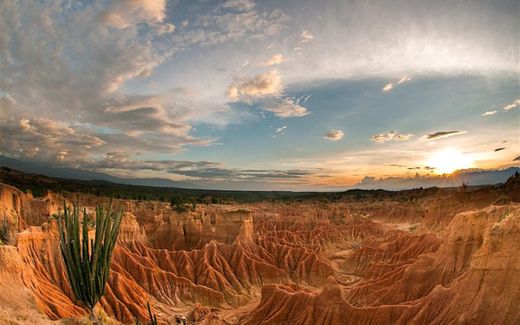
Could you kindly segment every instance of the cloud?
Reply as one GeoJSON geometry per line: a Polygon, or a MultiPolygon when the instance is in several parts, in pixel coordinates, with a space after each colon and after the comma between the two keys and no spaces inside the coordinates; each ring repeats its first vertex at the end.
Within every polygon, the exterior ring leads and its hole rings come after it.
{"type": "Polygon", "coordinates": [[[301,42],[304,43],[308,42],[314,39],[314,35],[310,32],[306,30],[303,30],[300,36],[301,36],[301,42]]]}
{"type": "Polygon", "coordinates": [[[371,137],[372,141],[379,143],[384,143],[388,141],[406,141],[410,139],[410,138],[414,136],[413,134],[401,134],[397,131],[389,131],[391,132],[377,134],[371,137]]]}
{"type": "Polygon", "coordinates": [[[162,24],[156,28],[157,34],[160,35],[173,33],[176,29],[176,26],[172,24],[168,23],[164,23],[166,24],[162,24]]]}
{"type": "Polygon", "coordinates": [[[511,103],[504,106],[503,109],[507,111],[513,109],[514,109],[520,106],[520,98],[519,98],[515,100],[511,103]]]}
{"type": "MultiPolygon", "coordinates": [[[[125,81],[135,78],[144,78],[150,75],[156,67],[169,57],[169,51],[154,45],[157,36],[153,28],[139,30],[135,27],[122,29],[109,30],[102,24],[98,23],[101,8],[94,4],[82,6],[70,11],[64,11],[59,3],[26,3],[10,1],[0,3],[0,11],[10,14],[0,21],[0,28],[7,36],[4,42],[0,42],[0,53],[10,58],[0,66],[3,82],[2,91],[10,94],[17,99],[17,111],[57,119],[67,119],[90,112],[111,93],[115,93],[125,81]]],[[[161,18],[160,14],[147,4],[142,10],[140,1],[115,1],[115,7],[135,4],[140,12],[144,10],[150,17],[161,18]]]]}
{"type": "Polygon", "coordinates": [[[411,80],[411,78],[407,76],[405,76],[400,79],[394,84],[395,83],[387,83],[382,89],[383,92],[388,92],[392,90],[393,90],[396,85],[400,85],[406,82],[411,80]]]}
{"type": "MultiPolygon", "coordinates": [[[[496,75],[500,73],[513,76],[520,72],[518,61],[518,37],[510,30],[516,30],[518,23],[518,15],[516,10],[504,10],[500,9],[513,2],[499,0],[500,6],[496,3],[468,2],[461,3],[455,8],[452,1],[431,1],[422,4],[420,8],[407,1],[381,1],[361,2],[352,0],[312,2],[311,10],[313,19],[305,20],[305,28],[311,30],[317,37],[311,42],[306,44],[305,56],[295,57],[295,73],[300,81],[309,81],[323,79],[365,79],[407,75],[420,78],[440,73],[451,76],[478,72],[482,75],[496,75]],[[389,11],[398,15],[388,15],[389,11]],[[487,19],[474,19],[478,16],[487,19]],[[314,19],[319,15],[321,19],[314,19]],[[340,42],[338,35],[342,35],[340,42]]],[[[285,70],[283,75],[289,77],[285,70]]]]}
{"type": "Polygon", "coordinates": [[[281,64],[284,60],[284,58],[282,54],[275,54],[269,59],[265,62],[262,64],[265,66],[271,66],[281,64]]]}
{"type": "Polygon", "coordinates": [[[393,167],[406,168],[406,166],[401,164],[390,164],[387,166],[393,167]]]}
{"type": "Polygon", "coordinates": [[[283,86],[281,77],[276,69],[272,70],[259,74],[250,79],[237,79],[228,86],[226,92],[227,97],[233,101],[240,101],[250,103],[257,101],[262,101],[260,108],[265,111],[268,111],[281,118],[300,117],[308,115],[309,111],[299,103],[305,104],[311,95],[303,96],[297,98],[287,97],[283,97],[283,86]]]}
{"type": "Polygon", "coordinates": [[[275,131],[275,135],[273,135],[273,137],[285,135],[285,132],[287,128],[287,126],[281,126],[283,127],[276,128],[275,131]]]}
{"type": "Polygon", "coordinates": [[[190,125],[177,121],[173,121],[165,106],[165,101],[175,101],[174,97],[163,98],[160,96],[125,96],[125,97],[108,101],[103,107],[103,111],[99,115],[95,121],[97,124],[119,129],[128,134],[142,135],[145,132],[150,132],[182,136],[187,135],[191,129],[190,125]]]}
{"type": "Polygon", "coordinates": [[[116,170],[133,171],[145,171],[166,172],[173,173],[177,170],[187,170],[201,168],[212,168],[221,165],[218,163],[207,161],[196,161],[174,160],[132,160],[128,152],[107,152],[101,159],[95,160],[90,160],[82,162],[74,162],[76,163],[75,167],[79,167],[83,169],[101,171],[112,171],[116,170]]]}
{"type": "Polygon", "coordinates": [[[2,106],[0,107],[4,108],[4,107],[9,105],[13,105],[17,102],[16,101],[11,95],[7,94],[3,94],[1,95],[0,96],[0,103],[2,106]]]}
{"type": "Polygon", "coordinates": [[[272,100],[267,103],[263,104],[261,108],[266,111],[272,112],[275,116],[282,118],[301,117],[305,116],[311,113],[306,109],[306,108],[296,103],[293,98],[287,97],[285,98],[272,100]]]}
{"type": "Polygon", "coordinates": [[[494,151],[495,152],[501,151],[506,149],[506,147],[498,147],[500,148],[495,148],[494,151]]]}
{"type": "Polygon", "coordinates": [[[518,156],[517,157],[512,160],[514,161],[520,161],[520,155],[518,156]]]}
{"type": "Polygon", "coordinates": [[[382,89],[382,91],[387,92],[391,91],[393,88],[393,83],[389,83],[385,85],[382,89]]]}
{"type": "Polygon", "coordinates": [[[332,129],[326,133],[324,137],[325,139],[333,141],[337,141],[343,138],[344,136],[344,132],[340,130],[334,129],[332,129]]]}
{"type": "Polygon", "coordinates": [[[205,168],[175,170],[174,173],[180,175],[191,177],[206,179],[216,179],[232,181],[243,181],[248,180],[265,181],[271,179],[276,181],[280,181],[286,179],[300,179],[305,177],[311,175],[311,171],[299,170],[275,170],[253,169],[231,169],[215,167],[203,167],[205,168]]]}
{"type": "Polygon", "coordinates": [[[209,161],[166,160],[154,160],[150,159],[144,160],[132,159],[127,152],[107,152],[101,159],[95,160],[78,161],[72,162],[72,166],[82,169],[117,173],[123,171],[142,172],[149,171],[163,175],[172,174],[196,179],[238,181],[262,181],[270,179],[280,181],[287,179],[302,179],[312,174],[310,171],[294,169],[290,170],[258,169],[247,169],[225,168],[222,163],[209,161]]]}
{"type": "Polygon", "coordinates": [[[21,123],[22,127],[31,127],[26,133],[14,132],[3,132],[2,149],[5,154],[9,149],[13,155],[33,155],[40,160],[62,158],[66,160],[75,155],[90,159],[116,149],[151,154],[176,152],[188,146],[205,146],[214,143],[215,139],[191,136],[193,122],[214,123],[224,125],[233,118],[222,104],[202,101],[196,92],[170,90],[148,95],[133,95],[128,91],[121,91],[121,87],[129,80],[137,81],[151,77],[155,68],[173,56],[172,48],[158,42],[174,30],[174,25],[163,21],[166,17],[166,1],[117,0],[108,4],[101,2],[88,3],[65,11],[59,2],[40,2],[30,3],[14,1],[0,1],[0,29],[6,37],[0,41],[0,56],[7,59],[0,62],[0,74],[2,78],[0,124],[9,125],[15,121],[30,121],[21,123]],[[77,150],[54,139],[64,138],[56,135],[59,128],[74,130],[73,139],[83,139],[87,136],[100,140],[99,144],[86,151],[79,145],[77,150]],[[102,22],[103,16],[112,13],[121,16],[126,25],[113,26],[102,22]],[[43,128],[44,124],[55,124],[54,128],[43,128]],[[34,139],[33,145],[23,139],[34,139]],[[16,147],[15,143],[21,143],[19,151],[16,147]]]}
{"type": "Polygon", "coordinates": [[[409,167],[405,165],[401,164],[390,164],[386,166],[388,166],[392,167],[405,168],[408,170],[420,170],[433,171],[437,169],[436,167],[426,166],[419,166],[409,167]]]}
{"type": "Polygon", "coordinates": [[[495,114],[498,112],[495,110],[491,111],[486,111],[486,112],[481,114],[481,116],[490,116],[495,114]]]}
{"type": "Polygon", "coordinates": [[[226,94],[232,101],[250,101],[262,97],[280,95],[283,89],[281,77],[276,69],[274,69],[267,72],[256,75],[253,79],[248,79],[236,80],[228,86],[226,94]]]}
{"type": "Polygon", "coordinates": [[[13,155],[17,157],[32,158],[50,161],[59,161],[69,159],[87,158],[91,150],[104,145],[105,141],[94,135],[80,130],[72,126],[42,118],[36,119],[0,120],[0,152],[5,155],[13,155]]]}
{"type": "Polygon", "coordinates": [[[258,6],[252,1],[236,0],[230,0],[218,5],[209,2],[206,10],[201,11],[205,13],[190,19],[190,25],[186,24],[182,30],[172,36],[171,41],[179,47],[184,49],[192,45],[198,45],[207,46],[221,44],[227,42],[236,42],[246,38],[252,40],[260,40],[270,37],[278,36],[282,30],[286,28],[287,24],[290,20],[289,16],[279,9],[267,10],[262,6],[258,6]]]}
{"type": "Polygon", "coordinates": [[[16,101],[11,95],[7,94],[1,94],[0,92],[0,119],[5,118],[3,119],[11,118],[13,114],[15,107],[16,101]]]}
{"type": "Polygon", "coordinates": [[[222,4],[223,8],[231,9],[235,9],[239,11],[249,11],[254,8],[255,8],[256,5],[254,1],[250,0],[229,0],[222,4]]]}
{"type": "MultiPolygon", "coordinates": [[[[148,112],[137,109],[137,113],[131,110],[124,120],[112,123],[107,119],[105,125],[111,125],[100,130],[98,126],[64,123],[42,118],[11,120],[0,120],[0,151],[2,155],[24,158],[36,159],[40,161],[70,163],[81,161],[89,161],[96,160],[99,155],[116,150],[126,150],[136,152],[175,152],[181,150],[185,145],[202,146],[213,144],[214,138],[195,138],[183,132],[173,128],[170,135],[166,130],[160,131],[152,130],[153,125],[158,125],[152,121],[146,121],[148,112]],[[122,132],[112,127],[120,127],[125,128],[130,126],[139,127],[139,135],[132,132],[122,132]],[[142,122],[132,121],[142,119],[142,122]]],[[[114,119],[119,120],[121,116],[117,115],[114,119]]],[[[169,124],[162,127],[173,127],[169,124]]]]}
{"type": "Polygon", "coordinates": [[[411,78],[407,76],[402,77],[397,83],[400,84],[402,84],[403,83],[411,80],[411,78]]]}
{"type": "Polygon", "coordinates": [[[450,175],[438,175],[430,174],[422,175],[417,173],[413,176],[399,176],[378,178],[369,176],[364,177],[360,182],[352,186],[352,188],[369,189],[384,189],[395,190],[434,186],[441,187],[459,187],[464,181],[470,185],[496,184],[504,182],[519,169],[514,167],[506,169],[494,169],[484,170],[472,169],[460,170],[450,175]]]}
{"type": "Polygon", "coordinates": [[[109,8],[101,12],[99,18],[101,22],[115,28],[122,29],[127,28],[140,22],[162,22],[166,15],[166,0],[113,0],[109,8]]]}
{"type": "Polygon", "coordinates": [[[466,133],[466,131],[440,131],[438,132],[430,133],[425,137],[428,139],[436,139],[449,137],[466,133]]]}
{"type": "Polygon", "coordinates": [[[115,151],[106,153],[98,159],[85,159],[85,157],[71,157],[71,153],[63,152],[66,157],[57,157],[52,163],[52,167],[67,167],[85,170],[96,171],[119,175],[136,177],[136,175],[151,175],[155,178],[160,177],[164,178],[189,179],[190,183],[201,188],[222,188],[228,186],[234,186],[259,189],[270,183],[278,185],[289,184],[304,184],[308,177],[312,176],[315,171],[299,169],[280,170],[274,169],[250,169],[226,168],[221,162],[207,161],[175,160],[133,159],[129,153],[124,151],[115,151]]]}

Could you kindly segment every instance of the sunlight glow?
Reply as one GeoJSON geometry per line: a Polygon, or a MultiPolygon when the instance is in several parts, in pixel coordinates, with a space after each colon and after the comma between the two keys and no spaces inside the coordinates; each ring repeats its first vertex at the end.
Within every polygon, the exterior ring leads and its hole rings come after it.
{"type": "Polygon", "coordinates": [[[460,169],[464,169],[473,167],[473,160],[466,154],[461,153],[458,149],[452,148],[449,148],[436,152],[430,157],[427,163],[430,167],[434,167],[437,174],[449,174],[455,171],[460,169]]]}

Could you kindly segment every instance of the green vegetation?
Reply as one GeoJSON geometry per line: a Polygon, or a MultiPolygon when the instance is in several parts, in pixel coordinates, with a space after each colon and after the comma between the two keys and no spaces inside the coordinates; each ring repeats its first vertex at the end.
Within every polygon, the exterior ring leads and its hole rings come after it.
{"type": "MultiPolygon", "coordinates": [[[[147,308],[149,316],[149,323],[148,321],[147,325],[157,325],[158,323],[156,315],[151,311],[151,307],[149,301],[147,304],[147,308]]],[[[138,318],[136,318],[136,320],[135,325],[142,325],[142,324],[138,318]]]]}
{"type": "Polygon", "coordinates": [[[88,232],[88,226],[89,218],[85,208],[83,212],[83,217],[80,225],[80,208],[74,205],[72,213],[64,203],[64,209],[63,216],[58,219],[60,238],[60,246],[70,284],[76,298],[89,313],[92,322],[97,323],[93,311],[94,307],[105,292],[105,288],[109,273],[113,250],[117,239],[122,218],[122,211],[113,212],[109,206],[106,212],[99,205],[96,209],[95,232],[95,238],[89,241],[88,232]]]}

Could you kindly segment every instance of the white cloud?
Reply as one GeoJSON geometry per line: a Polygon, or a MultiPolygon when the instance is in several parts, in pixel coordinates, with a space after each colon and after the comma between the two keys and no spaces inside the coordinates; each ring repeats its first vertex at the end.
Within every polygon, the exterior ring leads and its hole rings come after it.
{"type": "Polygon", "coordinates": [[[393,88],[393,83],[389,83],[385,85],[382,89],[382,91],[387,92],[391,91],[393,88]]]}
{"type": "Polygon", "coordinates": [[[411,80],[411,78],[407,76],[402,77],[397,83],[400,84],[402,84],[403,83],[411,80]]]}
{"type": "Polygon", "coordinates": [[[377,134],[371,137],[372,141],[379,143],[384,143],[390,141],[406,141],[412,138],[414,134],[402,134],[396,131],[389,131],[391,132],[377,134]]]}
{"type": "Polygon", "coordinates": [[[285,98],[272,100],[262,106],[263,110],[271,112],[276,116],[282,118],[298,117],[302,117],[310,114],[308,110],[304,107],[296,103],[292,98],[287,97],[285,98]]]}
{"type": "Polygon", "coordinates": [[[344,132],[340,130],[334,129],[332,129],[326,133],[324,137],[325,139],[333,141],[337,141],[343,138],[344,136],[344,132]]]}
{"type": "Polygon", "coordinates": [[[279,134],[284,132],[287,128],[287,126],[283,126],[281,127],[276,129],[275,132],[279,134]]]}
{"type": "Polygon", "coordinates": [[[383,92],[388,92],[394,89],[396,85],[400,85],[406,82],[411,80],[411,78],[407,76],[404,76],[395,83],[387,83],[382,89],[383,92]]]}
{"type": "Polygon", "coordinates": [[[495,114],[498,112],[495,110],[491,111],[488,111],[484,113],[481,114],[481,116],[490,116],[495,114]]]}
{"type": "Polygon", "coordinates": [[[507,111],[508,110],[514,109],[520,106],[520,98],[517,99],[511,103],[504,106],[503,109],[507,111]]]}
{"type": "Polygon", "coordinates": [[[166,15],[166,0],[115,0],[111,2],[111,7],[105,10],[99,15],[102,22],[113,27],[121,29],[127,28],[140,22],[162,22],[166,15]]]}
{"type": "MultiPolygon", "coordinates": [[[[316,8],[328,8],[320,12],[323,17],[321,21],[312,19],[305,25],[316,37],[310,42],[306,43],[304,56],[295,56],[290,64],[293,69],[292,73],[284,71],[284,76],[288,82],[294,79],[299,82],[317,80],[325,78],[376,78],[408,75],[412,77],[436,74],[458,75],[462,73],[475,73],[487,75],[495,75],[501,72],[511,75],[520,74],[520,68],[518,64],[517,37],[510,30],[516,30],[518,23],[518,14],[514,11],[501,10],[497,4],[474,2],[464,2],[455,7],[452,1],[432,1],[423,4],[419,10],[417,6],[410,6],[407,1],[386,1],[364,2],[347,0],[343,1],[328,1],[314,3],[316,8]],[[474,19],[478,16],[487,19],[474,19]],[[397,16],[387,12],[398,13],[397,16]]],[[[503,5],[507,2],[500,1],[503,5]]]]}
{"type": "Polygon", "coordinates": [[[314,39],[314,35],[310,32],[306,30],[303,30],[300,36],[301,36],[301,42],[304,43],[308,42],[314,39]]]}
{"type": "Polygon", "coordinates": [[[287,126],[283,126],[275,129],[275,135],[274,133],[273,137],[279,136],[281,136],[285,135],[285,132],[287,128],[287,126]]]}
{"type": "Polygon", "coordinates": [[[104,143],[80,154],[97,155],[115,148],[144,153],[157,152],[176,152],[188,145],[204,146],[213,143],[214,139],[195,137],[191,135],[193,121],[212,121],[207,117],[217,111],[219,117],[214,119],[215,123],[221,123],[229,115],[221,104],[209,103],[199,100],[198,93],[190,94],[173,91],[143,96],[125,94],[119,89],[127,80],[148,78],[156,67],[172,56],[171,49],[158,43],[159,37],[165,37],[174,30],[174,25],[163,21],[166,14],[166,1],[116,1],[111,3],[108,8],[97,2],[64,10],[59,2],[21,2],[8,0],[0,2],[0,29],[4,37],[0,42],[0,56],[7,59],[0,62],[0,74],[2,78],[0,123],[7,126],[15,120],[18,133],[3,132],[2,149],[6,154],[7,149],[19,154],[21,150],[43,157],[64,159],[76,153],[71,146],[65,146],[51,139],[58,133],[55,129],[74,130],[76,139],[83,134],[99,139],[104,143]],[[103,16],[112,13],[120,14],[127,26],[123,28],[113,28],[101,23],[103,16]],[[32,135],[33,145],[21,140],[29,138],[27,133],[21,134],[23,128],[37,133],[39,138],[32,135]],[[16,149],[16,143],[20,143],[20,150],[16,149]]]}
{"type": "Polygon", "coordinates": [[[274,69],[267,72],[256,75],[254,78],[250,79],[235,80],[232,84],[229,85],[226,91],[226,95],[232,100],[237,101],[249,101],[258,98],[268,96],[275,96],[281,94],[282,90],[282,81],[278,71],[274,69]]]}
{"type": "Polygon", "coordinates": [[[284,60],[284,56],[281,54],[276,54],[274,55],[262,64],[262,65],[267,66],[271,66],[281,64],[284,60]]]}
{"type": "Polygon", "coordinates": [[[172,33],[176,30],[176,26],[172,24],[168,23],[166,23],[158,26],[157,26],[156,30],[158,35],[160,35],[172,33]]]}

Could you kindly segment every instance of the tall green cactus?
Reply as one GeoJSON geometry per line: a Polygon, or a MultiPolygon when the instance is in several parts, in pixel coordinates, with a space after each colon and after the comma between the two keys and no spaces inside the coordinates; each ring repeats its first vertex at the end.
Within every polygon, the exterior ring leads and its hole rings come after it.
{"type": "Polygon", "coordinates": [[[151,307],[149,301],[147,304],[147,307],[149,315],[150,321],[150,325],[158,325],[158,323],[156,315],[152,312],[151,307]]]}
{"type": "Polygon", "coordinates": [[[80,227],[80,208],[74,205],[72,213],[64,203],[64,214],[58,218],[61,251],[65,263],[70,284],[76,298],[89,313],[91,320],[95,322],[93,308],[104,294],[106,282],[108,278],[113,251],[118,235],[123,213],[121,209],[116,212],[111,211],[110,204],[106,213],[100,205],[96,207],[95,238],[88,241],[88,214],[84,208],[82,224],[80,227]]]}
{"type": "MultiPolygon", "coordinates": [[[[147,308],[149,316],[149,320],[150,319],[148,323],[145,324],[149,325],[158,325],[158,321],[156,315],[152,312],[151,307],[149,301],[147,304],[147,308]]],[[[139,319],[140,318],[136,318],[135,321],[135,325],[143,325],[139,319]]]]}

